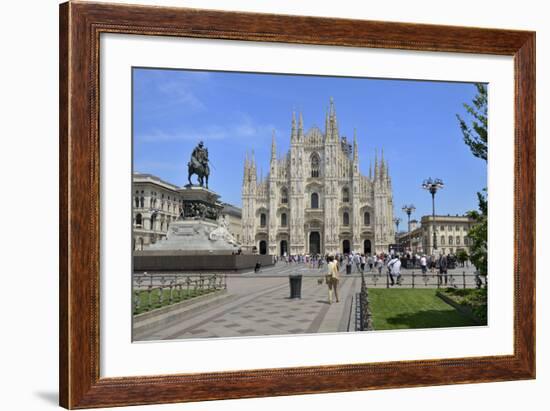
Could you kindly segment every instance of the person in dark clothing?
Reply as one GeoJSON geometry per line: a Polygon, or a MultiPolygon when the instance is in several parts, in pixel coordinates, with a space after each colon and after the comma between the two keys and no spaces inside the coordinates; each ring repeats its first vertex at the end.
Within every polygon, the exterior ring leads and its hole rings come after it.
{"type": "Polygon", "coordinates": [[[257,273],[260,271],[261,267],[260,261],[259,263],[258,261],[255,265],[254,272],[257,273]]]}
{"type": "Polygon", "coordinates": [[[448,278],[447,277],[448,261],[446,256],[442,254],[439,259],[439,273],[438,280],[439,286],[441,286],[443,282],[443,276],[445,285],[447,285],[448,278]]]}

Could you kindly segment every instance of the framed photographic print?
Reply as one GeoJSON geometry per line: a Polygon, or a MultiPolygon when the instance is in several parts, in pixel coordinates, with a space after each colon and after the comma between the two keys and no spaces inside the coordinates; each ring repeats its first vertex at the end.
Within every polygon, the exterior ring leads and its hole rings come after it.
{"type": "Polygon", "coordinates": [[[535,36],[533,32],[199,10],[194,9],[70,2],[60,5],[60,404],[69,409],[526,379],[535,378],[535,36]]]}

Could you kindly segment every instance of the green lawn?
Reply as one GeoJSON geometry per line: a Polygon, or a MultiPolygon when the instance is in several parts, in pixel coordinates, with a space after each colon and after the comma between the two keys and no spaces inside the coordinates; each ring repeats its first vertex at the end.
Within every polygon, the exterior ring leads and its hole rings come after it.
{"type": "Polygon", "coordinates": [[[451,327],[476,325],[473,321],[462,314],[436,296],[437,289],[378,289],[370,288],[369,297],[373,319],[373,326],[375,330],[451,327]]]}
{"type": "MultiPolygon", "coordinates": [[[[163,302],[160,301],[160,290],[157,288],[151,292],[151,306],[149,306],[149,295],[148,291],[139,291],[140,303],[138,308],[134,307],[134,315],[140,314],[152,310],[172,304],[210,293],[216,291],[213,289],[193,290],[181,289],[181,294],[179,290],[172,290],[172,301],[170,301],[170,290],[167,288],[163,289],[163,302]]],[[[135,300],[135,295],[133,297],[135,300]]]]}

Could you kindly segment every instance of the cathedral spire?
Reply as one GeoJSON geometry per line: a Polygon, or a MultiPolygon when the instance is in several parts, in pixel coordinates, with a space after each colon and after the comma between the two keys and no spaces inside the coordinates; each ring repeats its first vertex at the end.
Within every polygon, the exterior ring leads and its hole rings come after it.
{"type": "Polygon", "coordinates": [[[247,150],[245,154],[244,171],[243,180],[243,184],[246,185],[248,181],[250,164],[249,163],[248,151],[247,150]]]}
{"type": "Polygon", "coordinates": [[[379,174],[378,159],[377,154],[377,150],[375,150],[375,156],[374,173],[374,179],[377,180],[378,180],[379,174]]]}
{"type": "Polygon", "coordinates": [[[301,111],[299,115],[298,132],[298,140],[303,142],[303,118],[302,113],[301,111]]]}
{"type": "Polygon", "coordinates": [[[330,119],[330,109],[331,108],[327,107],[326,117],[325,128],[325,141],[330,141],[332,133],[330,119]]]}
{"type": "Polygon", "coordinates": [[[257,177],[256,165],[255,158],[255,154],[253,149],[251,155],[250,167],[250,171],[252,176],[255,181],[257,177]]]}
{"type": "Polygon", "coordinates": [[[275,130],[273,130],[272,133],[272,138],[271,155],[270,168],[269,179],[272,180],[276,178],[277,176],[277,162],[276,141],[275,130]]]}
{"type": "Polygon", "coordinates": [[[333,96],[330,99],[330,118],[331,128],[332,140],[338,142],[339,138],[338,125],[333,96]]]}
{"type": "Polygon", "coordinates": [[[369,180],[372,180],[372,161],[371,159],[369,166],[369,180]]]}
{"type": "Polygon", "coordinates": [[[296,142],[297,138],[296,123],[296,119],[295,112],[293,109],[292,115],[292,119],[291,136],[291,142],[296,142]]]}
{"type": "Polygon", "coordinates": [[[353,161],[356,165],[358,162],[358,149],[357,138],[356,129],[354,129],[353,149],[353,161]]]}
{"type": "Polygon", "coordinates": [[[380,178],[383,179],[386,177],[386,168],[384,158],[384,151],[382,147],[381,157],[380,172],[380,178]]]}
{"type": "Polygon", "coordinates": [[[276,153],[276,143],[275,130],[273,130],[272,133],[272,137],[271,156],[271,161],[275,161],[277,156],[276,153]]]}

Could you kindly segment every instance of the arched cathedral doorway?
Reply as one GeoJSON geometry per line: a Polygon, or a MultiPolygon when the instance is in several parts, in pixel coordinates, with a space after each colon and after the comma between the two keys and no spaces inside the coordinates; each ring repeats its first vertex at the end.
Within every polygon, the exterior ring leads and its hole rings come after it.
{"type": "Polygon", "coordinates": [[[345,254],[349,254],[351,252],[350,241],[348,240],[343,240],[342,247],[342,252],[345,254]]]}
{"type": "Polygon", "coordinates": [[[283,256],[285,255],[285,252],[288,256],[288,244],[286,240],[282,240],[280,243],[280,255],[283,256]]]}
{"type": "Polygon", "coordinates": [[[321,241],[319,232],[315,231],[310,233],[309,240],[309,250],[310,254],[320,254],[321,246],[321,241]]]}
{"type": "Polygon", "coordinates": [[[261,240],[259,244],[259,252],[262,256],[263,255],[267,254],[267,242],[265,240],[261,240]]]}
{"type": "Polygon", "coordinates": [[[371,241],[367,239],[367,240],[364,241],[364,254],[371,254],[372,250],[371,241]]]}

